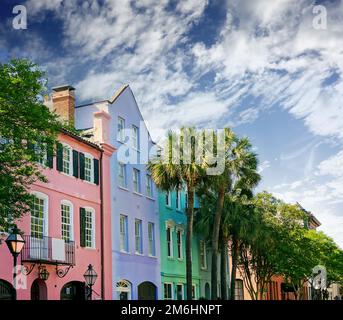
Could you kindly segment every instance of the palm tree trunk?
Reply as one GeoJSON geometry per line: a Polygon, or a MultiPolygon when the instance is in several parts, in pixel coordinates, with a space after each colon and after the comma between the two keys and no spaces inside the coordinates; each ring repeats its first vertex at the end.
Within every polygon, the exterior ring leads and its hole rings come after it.
{"type": "Polygon", "coordinates": [[[224,204],[225,190],[224,184],[220,189],[218,193],[217,205],[216,212],[213,229],[212,238],[212,245],[211,278],[211,300],[217,300],[217,284],[218,268],[217,263],[218,265],[218,254],[219,250],[218,246],[219,234],[221,222],[221,218],[224,204]]]}
{"type": "Polygon", "coordinates": [[[232,241],[232,264],[231,277],[230,296],[230,300],[235,300],[235,289],[236,275],[238,260],[238,243],[237,239],[233,236],[232,241]]]}
{"type": "Polygon", "coordinates": [[[228,299],[227,280],[227,271],[228,265],[227,267],[228,255],[227,256],[228,249],[227,240],[224,236],[221,242],[221,297],[223,300],[227,300],[228,299]]]}
{"type": "Polygon", "coordinates": [[[194,189],[190,186],[188,186],[187,189],[188,202],[187,205],[187,221],[186,244],[186,284],[187,300],[192,300],[192,249],[193,227],[193,223],[194,201],[194,189]]]}

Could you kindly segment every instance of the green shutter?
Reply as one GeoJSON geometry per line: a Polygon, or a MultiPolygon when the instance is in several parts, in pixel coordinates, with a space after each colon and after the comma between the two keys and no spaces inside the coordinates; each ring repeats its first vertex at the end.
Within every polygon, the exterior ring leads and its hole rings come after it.
{"type": "Polygon", "coordinates": [[[61,143],[57,143],[57,155],[56,159],[57,163],[57,169],[58,171],[62,171],[63,169],[63,147],[61,143]]]}
{"type": "Polygon", "coordinates": [[[73,159],[73,176],[77,178],[79,177],[79,153],[75,150],[72,151],[73,159]]]}
{"type": "Polygon", "coordinates": [[[47,148],[47,165],[49,168],[53,168],[53,148],[50,144],[47,148]]]}
{"type": "Polygon", "coordinates": [[[99,160],[97,159],[93,159],[94,165],[94,183],[98,185],[99,185],[99,160]]]}
{"type": "Polygon", "coordinates": [[[84,180],[85,178],[85,157],[83,153],[79,153],[79,157],[80,171],[80,179],[84,180]]]}
{"type": "Polygon", "coordinates": [[[80,245],[81,247],[85,247],[86,245],[85,240],[86,236],[85,232],[86,216],[86,212],[85,208],[80,208],[80,245]]]}

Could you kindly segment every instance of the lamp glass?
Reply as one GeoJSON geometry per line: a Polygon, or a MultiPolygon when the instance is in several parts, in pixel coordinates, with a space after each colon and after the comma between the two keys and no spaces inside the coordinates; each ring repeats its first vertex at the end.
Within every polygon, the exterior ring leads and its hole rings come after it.
{"type": "Polygon", "coordinates": [[[84,275],[85,280],[87,285],[89,286],[93,286],[94,285],[98,275],[97,274],[94,270],[92,266],[93,265],[89,265],[87,270],[84,275]]]}
{"type": "Polygon", "coordinates": [[[25,241],[19,233],[17,233],[17,229],[15,229],[14,228],[13,233],[11,233],[5,241],[12,255],[18,255],[21,251],[22,250],[25,243],[25,241]]]}

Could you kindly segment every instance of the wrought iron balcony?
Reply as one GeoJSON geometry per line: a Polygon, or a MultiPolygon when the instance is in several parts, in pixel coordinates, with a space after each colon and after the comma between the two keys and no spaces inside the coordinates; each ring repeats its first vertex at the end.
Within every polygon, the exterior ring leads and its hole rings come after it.
{"type": "Polygon", "coordinates": [[[40,263],[58,265],[64,265],[75,266],[75,244],[73,241],[67,242],[62,239],[60,239],[49,237],[42,237],[38,238],[33,236],[28,235],[24,235],[25,244],[21,252],[21,262],[40,263]]]}

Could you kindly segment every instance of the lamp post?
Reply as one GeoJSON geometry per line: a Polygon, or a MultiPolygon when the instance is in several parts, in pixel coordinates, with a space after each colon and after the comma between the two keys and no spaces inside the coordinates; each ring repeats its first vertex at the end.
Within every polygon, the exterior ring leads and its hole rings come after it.
{"type": "Polygon", "coordinates": [[[89,288],[90,292],[89,293],[88,299],[91,300],[92,300],[92,287],[95,283],[96,280],[98,276],[96,272],[94,270],[92,265],[90,264],[89,263],[88,268],[85,273],[84,276],[86,283],[89,288]]]}
{"type": "Polygon", "coordinates": [[[17,258],[23,247],[25,243],[25,241],[19,233],[19,231],[16,225],[15,225],[13,229],[11,234],[9,235],[5,241],[9,249],[9,250],[13,257],[14,263],[13,279],[14,293],[14,297],[15,301],[17,299],[16,284],[15,282],[16,274],[17,258]]]}

